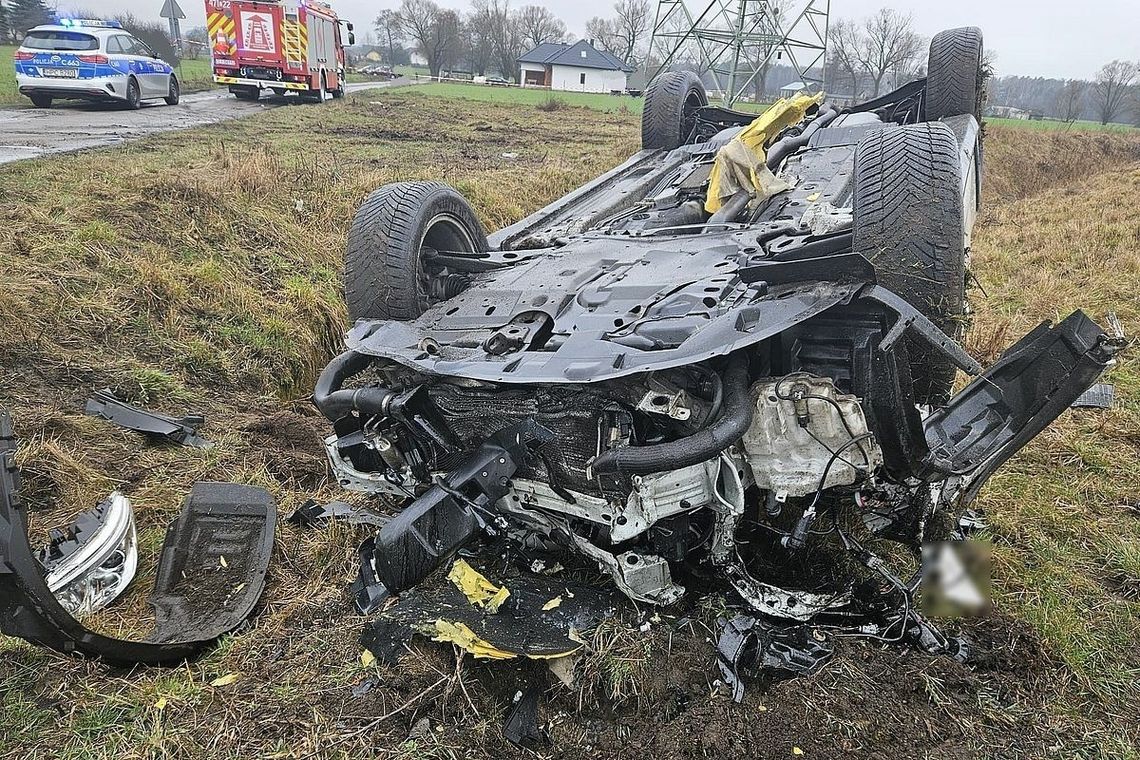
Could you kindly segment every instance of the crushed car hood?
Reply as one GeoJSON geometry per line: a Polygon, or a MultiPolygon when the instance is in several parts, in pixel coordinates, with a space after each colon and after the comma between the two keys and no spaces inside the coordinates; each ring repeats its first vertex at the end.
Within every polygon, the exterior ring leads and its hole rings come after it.
{"type": "Polygon", "coordinates": [[[657,238],[584,237],[515,265],[475,276],[470,287],[409,322],[379,320],[358,322],[347,336],[348,347],[356,352],[390,359],[425,373],[507,383],[568,383],[595,382],[694,363],[757,343],[849,299],[875,275],[861,256],[830,257],[826,276],[804,262],[753,261],[756,251],[734,235],[657,238]],[[863,265],[844,266],[837,259],[858,259],[863,265]]]}

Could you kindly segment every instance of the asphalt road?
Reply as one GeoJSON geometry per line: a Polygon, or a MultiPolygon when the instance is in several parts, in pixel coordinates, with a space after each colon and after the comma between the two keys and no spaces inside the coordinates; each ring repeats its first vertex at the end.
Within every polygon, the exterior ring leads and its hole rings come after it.
{"type": "MultiPolygon", "coordinates": [[[[22,108],[0,109],[0,164],[57,153],[107,146],[161,132],[193,127],[246,116],[292,102],[292,98],[263,98],[257,102],[240,101],[223,89],[183,96],[178,106],[168,106],[160,100],[146,102],[138,111],[124,110],[114,105],[81,103],[77,101],[61,101],[50,109],[22,108]]],[[[390,83],[358,83],[346,85],[348,92],[390,86],[390,83]]],[[[315,103],[304,107],[320,107],[315,103]]]]}

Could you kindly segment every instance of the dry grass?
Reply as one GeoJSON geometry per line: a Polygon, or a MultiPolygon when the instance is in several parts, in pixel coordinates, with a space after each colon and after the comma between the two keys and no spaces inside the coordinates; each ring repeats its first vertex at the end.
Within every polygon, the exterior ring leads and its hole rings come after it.
{"type": "MultiPolygon", "coordinates": [[[[0,399],[14,411],[32,507],[58,507],[37,515],[38,531],[59,523],[117,486],[129,492],[143,520],[144,578],[99,627],[120,634],[145,628],[145,591],[165,524],[195,480],[220,479],[265,485],[286,513],[310,495],[332,497],[318,441],[326,428],[303,399],[314,372],[337,347],[344,316],[337,275],[347,222],[362,196],[384,181],[440,177],[463,190],[489,228],[500,227],[617,163],[636,148],[637,117],[567,108],[548,115],[529,105],[492,105],[399,92],[363,95],[322,109],[284,108],[244,121],[160,137],[112,150],[15,165],[0,170],[0,325],[0,399]],[[79,414],[81,399],[103,385],[170,412],[206,411],[209,452],[158,447],[79,414]],[[319,156],[303,134],[320,134],[319,156]]],[[[1062,756],[1125,757],[1135,741],[1140,604],[1130,597],[1140,572],[1140,484],[1131,468],[1140,447],[1137,364],[1130,356],[1114,372],[1125,406],[1106,415],[1073,414],[1027,451],[985,492],[997,543],[999,606],[1029,622],[1061,665],[1034,665],[1023,678],[1002,670],[971,672],[912,655],[854,646],[821,678],[753,691],[744,707],[731,706],[714,686],[707,609],[685,624],[655,623],[649,637],[604,627],[581,664],[578,691],[550,690],[556,742],[565,756],[670,757],[755,753],[761,743],[783,757],[800,745],[816,758],[870,747],[904,757],[924,748],[971,747],[970,755],[1038,756],[1051,746],[1062,756]]],[[[264,604],[251,625],[203,659],[179,669],[121,672],[64,658],[13,640],[0,640],[0,757],[471,757],[511,755],[499,734],[500,720],[522,676],[511,669],[459,662],[452,651],[421,644],[396,669],[359,664],[359,620],[345,611],[359,531],[297,532],[282,526],[264,604]],[[210,687],[213,678],[239,673],[232,686],[210,687]]],[[[1140,332],[1135,194],[1140,182],[1135,143],[1116,136],[1050,135],[993,128],[990,143],[989,206],[979,231],[975,267],[989,297],[974,296],[978,314],[971,349],[989,354],[1037,321],[1085,304],[1097,318],[1114,308],[1132,332],[1140,332]]]]}

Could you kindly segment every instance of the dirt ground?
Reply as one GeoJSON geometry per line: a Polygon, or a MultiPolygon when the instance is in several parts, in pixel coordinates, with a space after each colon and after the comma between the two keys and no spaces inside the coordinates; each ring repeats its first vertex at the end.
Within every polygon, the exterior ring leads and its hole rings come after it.
{"type": "MultiPolygon", "coordinates": [[[[368,530],[337,525],[318,531],[280,525],[267,590],[250,625],[195,662],[173,669],[115,670],[0,638],[0,758],[523,757],[578,758],[1136,758],[1140,701],[1135,685],[1140,604],[1095,585],[1100,578],[1140,579],[1140,561],[1128,547],[1140,537],[1140,522],[1120,507],[1139,503],[1140,483],[1113,461],[1139,449],[1136,361],[1129,359],[1113,375],[1125,404],[1109,416],[1075,415],[1014,463],[983,499],[995,522],[995,613],[963,625],[975,648],[970,664],[867,643],[838,642],[835,660],[813,678],[751,683],[742,705],[732,704],[713,661],[714,624],[723,603],[717,596],[689,599],[683,608],[601,626],[578,664],[572,689],[531,663],[484,663],[461,657],[449,646],[416,640],[397,667],[365,662],[358,639],[365,621],[351,613],[345,585],[355,576],[354,552],[368,530]],[[501,737],[502,721],[516,692],[535,679],[544,684],[540,713],[550,742],[535,750],[515,749],[501,737]]],[[[552,113],[391,93],[361,95],[323,111],[281,108],[240,122],[147,139],[132,147],[65,157],[51,172],[35,161],[2,170],[0,196],[0,254],[15,262],[6,292],[0,290],[0,321],[16,327],[0,339],[0,402],[13,410],[38,536],[116,487],[131,495],[142,520],[140,577],[131,592],[97,621],[100,630],[124,635],[147,630],[146,596],[163,530],[194,481],[214,479],[263,485],[274,494],[282,517],[308,498],[343,498],[327,477],[321,441],[328,429],[305,398],[313,372],[334,350],[344,316],[336,276],[346,220],[366,189],[395,178],[440,176],[462,187],[488,226],[506,223],[623,159],[636,143],[636,117],[568,109],[552,113]],[[84,398],[101,386],[173,413],[204,412],[210,451],[160,447],[78,413],[84,398]],[[123,176],[98,175],[108,191],[145,194],[152,216],[113,232],[96,224],[104,209],[18,198],[48,198],[71,178],[106,171],[106,158],[131,159],[123,176]],[[319,122],[339,167],[325,172],[292,151],[291,134],[319,122]],[[231,221],[254,214],[269,222],[253,229],[231,221]],[[210,179],[226,171],[237,181],[221,189],[210,179]],[[317,221],[296,211],[298,200],[321,215],[317,221]],[[160,171],[164,185],[137,187],[160,171]]],[[[1048,295],[1028,293],[1023,258],[1048,249],[1027,219],[1065,209],[1079,192],[1098,208],[1140,184],[1140,145],[1117,138],[1034,137],[1035,144],[1000,129],[992,137],[989,209],[981,225],[976,263],[989,296],[981,302],[969,350],[985,359],[1032,323],[1082,300],[1100,317],[1107,302],[1135,329],[1140,302],[1088,266],[1052,253],[1058,277],[1079,280],[1048,295]],[[1091,158],[1057,173],[1048,168],[1075,150],[1091,158]]],[[[1097,236],[1101,268],[1133,272],[1136,243],[1134,204],[1089,219],[1070,235],[1060,221],[1049,222],[1053,239],[1097,236]]]]}

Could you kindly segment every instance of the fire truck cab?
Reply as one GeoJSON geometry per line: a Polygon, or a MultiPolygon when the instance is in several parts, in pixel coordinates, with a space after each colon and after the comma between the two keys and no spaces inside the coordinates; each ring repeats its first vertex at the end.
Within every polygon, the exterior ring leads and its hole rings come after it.
{"type": "Polygon", "coordinates": [[[215,83],[226,85],[240,99],[257,100],[264,89],[281,96],[291,92],[321,101],[343,96],[345,88],[345,63],[341,24],[349,44],[354,44],[353,25],[340,20],[330,6],[319,0],[206,0],[206,14],[215,83]]]}

